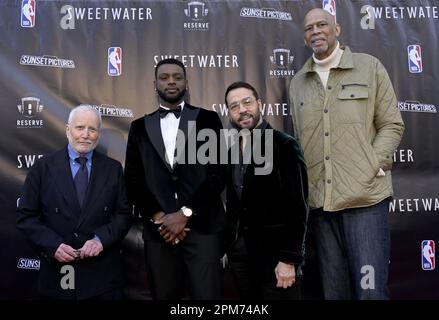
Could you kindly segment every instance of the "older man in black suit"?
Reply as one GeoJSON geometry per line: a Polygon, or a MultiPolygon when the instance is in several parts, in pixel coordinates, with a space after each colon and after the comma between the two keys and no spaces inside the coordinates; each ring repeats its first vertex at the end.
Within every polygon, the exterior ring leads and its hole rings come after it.
{"type": "Polygon", "coordinates": [[[42,158],[31,169],[25,181],[19,203],[17,226],[43,257],[39,277],[39,291],[43,298],[66,299],[122,299],[122,263],[120,245],[131,224],[131,212],[127,200],[122,168],[120,163],[94,150],[99,140],[101,121],[99,112],[91,106],[81,105],[70,112],[66,132],[69,143],[65,148],[42,158]]]}
{"type": "Polygon", "coordinates": [[[239,131],[234,137],[235,145],[231,147],[230,154],[231,165],[227,178],[227,214],[229,225],[229,234],[233,241],[228,251],[228,256],[242,299],[300,299],[300,290],[298,272],[304,258],[304,242],[308,212],[307,199],[308,190],[306,169],[301,150],[294,138],[271,127],[261,116],[262,104],[257,92],[251,85],[245,82],[235,82],[228,87],[225,94],[225,101],[228,108],[231,125],[239,131]],[[234,153],[236,146],[238,151],[234,153]]]}

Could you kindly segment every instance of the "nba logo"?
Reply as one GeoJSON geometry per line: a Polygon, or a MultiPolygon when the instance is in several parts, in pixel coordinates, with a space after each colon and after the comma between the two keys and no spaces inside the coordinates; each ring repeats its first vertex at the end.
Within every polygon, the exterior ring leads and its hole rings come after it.
{"type": "Polygon", "coordinates": [[[432,240],[423,240],[422,243],[421,253],[422,257],[422,270],[434,270],[435,268],[435,242],[432,240]]]}
{"type": "Polygon", "coordinates": [[[110,47],[108,50],[108,75],[111,76],[120,76],[122,73],[122,49],[119,47],[110,47]]]}
{"type": "Polygon", "coordinates": [[[326,11],[330,13],[331,15],[335,17],[336,15],[336,7],[335,0],[323,0],[322,3],[322,8],[326,11]]]}
{"type": "Polygon", "coordinates": [[[35,26],[35,19],[36,5],[36,1],[34,0],[22,0],[21,9],[21,27],[30,28],[35,26]]]}
{"type": "Polygon", "coordinates": [[[408,61],[409,69],[410,73],[420,73],[423,71],[423,67],[421,50],[421,46],[419,45],[410,45],[407,47],[408,57],[408,61]]]}

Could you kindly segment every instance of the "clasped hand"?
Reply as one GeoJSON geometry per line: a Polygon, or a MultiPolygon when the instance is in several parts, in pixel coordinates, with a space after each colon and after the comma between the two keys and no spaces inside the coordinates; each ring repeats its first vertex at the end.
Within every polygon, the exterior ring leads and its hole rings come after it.
{"type": "Polygon", "coordinates": [[[94,257],[99,255],[103,251],[103,247],[101,241],[94,239],[90,239],[92,240],[87,240],[81,248],[77,250],[66,244],[62,243],[57,249],[53,257],[58,261],[64,263],[71,262],[75,260],[79,260],[81,259],[94,257]]]}
{"type": "Polygon", "coordinates": [[[165,241],[170,244],[175,245],[184,240],[190,230],[190,229],[185,227],[187,223],[188,219],[183,215],[179,211],[167,214],[160,212],[153,215],[152,222],[158,226],[157,230],[165,241]]]}

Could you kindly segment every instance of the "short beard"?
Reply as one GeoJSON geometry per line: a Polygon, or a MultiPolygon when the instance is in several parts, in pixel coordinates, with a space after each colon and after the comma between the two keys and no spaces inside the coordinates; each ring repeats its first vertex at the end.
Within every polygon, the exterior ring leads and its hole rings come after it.
{"type": "Polygon", "coordinates": [[[254,121],[254,126],[251,128],[244,128],[239,125],[239,119],[235,122],[236,121],[231,121],[231,126],[239,131],[245,129],[252,131],[258,124],[261,118],[261,113],[258,113],[258,114],[253,117],[252,117],[254,121]]]}
{"type": "Polygon", "coordinates": [[[156,90],[160,98],[164,101],[168,103],[173,104],[180,101],[184,97],[186,93],[186,89],[185,88],[180,92],[179,96],[178,94],[175,98],[170,98],[166,95],[165,91],[156,90]]]}

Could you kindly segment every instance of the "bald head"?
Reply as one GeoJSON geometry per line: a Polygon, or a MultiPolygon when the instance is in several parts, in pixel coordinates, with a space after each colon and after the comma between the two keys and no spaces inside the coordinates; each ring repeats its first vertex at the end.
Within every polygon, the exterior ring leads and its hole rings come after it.
{"type": "Polygon", "coordinates": [[[315,8],[308,11],[309,12],[305,15],[304,22],[304,27],[306,24],[307,19],[311,19],[315,17],[324,17],[327,22],[334,26],[336,25],[335,18],[335,17],[325,10],[320,8],[315,8]]]}
{"type": "Polygon", "coordinates": [[[319,8],[316,8],[309,11],[304,18],[304,38],[306,45],[312,49],[316,58],[320,60],[324,59],[330,55],[336,47],[338,41],[337,39],[340,34],[341,30],[340,26],[335,22],[335,18],[331,14],[324,10],[319,8]]]}

